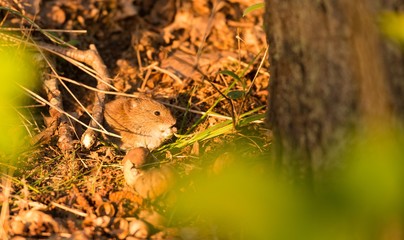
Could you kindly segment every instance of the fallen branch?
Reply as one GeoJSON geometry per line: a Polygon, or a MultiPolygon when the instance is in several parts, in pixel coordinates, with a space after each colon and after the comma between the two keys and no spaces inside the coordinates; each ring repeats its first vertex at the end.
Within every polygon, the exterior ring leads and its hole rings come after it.
{"type": "Polygon", "coordinates": [[[105,103],[105,99],[106,95],[104,92],[109,90],[111,83],[110,77],[107,69],[95,46],[96,45],[91,44],[89,50],[84,50],[70,49],[58,46],[50,45],[51,44],[40,43],[39,45],[44,49],[62,54],[77,61],[81,62],[93,68],[97,76],[97,89],[101,90],[95,93],[94,104],[92,110],[92,117],[89,126],[92,128],[88,128],[83,134],[81,138],[81,142],[84,147],[88,149],[92,147],[96,141],[98,134],[93,128],[99,128],[105,130],[102,125],[103,119],[103,114],[105,103]]]}

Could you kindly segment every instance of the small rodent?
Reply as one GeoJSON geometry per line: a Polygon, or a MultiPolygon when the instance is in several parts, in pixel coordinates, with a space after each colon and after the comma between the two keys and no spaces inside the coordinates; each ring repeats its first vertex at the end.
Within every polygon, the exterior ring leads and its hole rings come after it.
{"type": "Polygon", "coordinates": [[[171,137],[176,131],[174,125],[176,121],[168,108],[156,101],[149,98],[130,98],[120,97],[106,104],[104,114],[105,122],[105,126],[108,131],[115,133],[121,136],[121,139],[114,137],[108,137],[123,150],[127,150],[138,147],[143,147],[152,150],[160,146],[163,142],[171,137]]]}

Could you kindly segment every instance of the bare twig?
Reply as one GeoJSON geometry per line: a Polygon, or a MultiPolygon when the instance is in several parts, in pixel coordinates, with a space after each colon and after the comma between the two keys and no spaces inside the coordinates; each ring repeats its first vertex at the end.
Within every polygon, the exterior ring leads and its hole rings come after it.
{"type": "MultiPolygon", "coordinates": [[[[59,132],[58,145],[63,152],[67,152],[73,149],[72,138],[73,140],[73,127],[69,123],[67,117],[56,109],[64,109],[62,99],[61,92],[59,91],[58,82],[56,78],[46,78],[42,81],[44,81],[44,88],[47,95],[47,99],[57,108],[50,108],[49,111],[51,117],[50,120],[52,122],[48,122],[48,131],[55,132],[58,127],[59,132]]],[[[51,67],[50,63],[47,64],[51,67]]]]}
{"type": "Polygon", "coordinates": [[[98,131],[93,130],[96,129],[103,129],[102,125],[103,119],[103,114],[106,94],[101,91],[107,91],[111,86],[111,79],[107,69],[95,46],[96,45],[90,45],[90,49],[85,51],[81,50],[71,49],[41,43],[40,46],[49,51],[52,51],[63,55],[85,64],[92,67],[97,77],[97,89],[102,90],[96,92],[92,112],[92,117],[89,126],[82,136],[81,141],[82,145],[87,149],[93,146],[96,141],[98,131]]]}
{"type": "Polygon", "coordinates": [[[59,208],[74,214],[82,217],[87,217],[88,214],[76,209],[71,208],[61,204],[55,202],[51,202],[52,205],[59,208]]]}
{"type": "Polygon", "coordinates": [[[201,42],[198,48],[196,61],[195,62],[195,66],[197,66],[199,65],[199,61],[203,51],[202,51],[207,38],[212,29],[213,21],[214,23],[214,18],[216,14],[224,5],[224,3],[220,0],[214,4],[213,9],[209,18],[208,23],[204,32],[204,34],[201,42]]]}

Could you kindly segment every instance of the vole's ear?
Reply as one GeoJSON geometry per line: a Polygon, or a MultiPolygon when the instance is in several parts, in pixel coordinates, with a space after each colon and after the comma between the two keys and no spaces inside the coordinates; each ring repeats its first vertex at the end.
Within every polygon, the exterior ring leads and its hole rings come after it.
{"type": "Polygon", "coordinates": [[[130,105],[129,107],[133,109],[138,108],[140,103],[139,99],[134,98],[129,101],[130,105]]]}

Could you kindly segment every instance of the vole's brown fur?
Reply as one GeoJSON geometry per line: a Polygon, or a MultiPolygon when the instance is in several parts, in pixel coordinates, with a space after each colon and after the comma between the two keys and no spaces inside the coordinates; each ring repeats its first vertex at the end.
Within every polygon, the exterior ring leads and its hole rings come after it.
{"type": "Polygon", "coordinates": [[[149,98],[118,98],[106,104],[104,114],[105,122],[105,126],[108,131],[121,135],[122,139],[111,137],[109,138],[121,148],[125,150],[137,147],[144,147],[151,150],[158,147],[176,131],[176,130],[173,126],[176,122],[170,111],[163,105],[149,98]]]}

